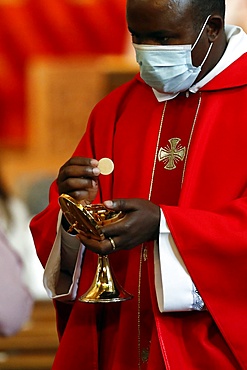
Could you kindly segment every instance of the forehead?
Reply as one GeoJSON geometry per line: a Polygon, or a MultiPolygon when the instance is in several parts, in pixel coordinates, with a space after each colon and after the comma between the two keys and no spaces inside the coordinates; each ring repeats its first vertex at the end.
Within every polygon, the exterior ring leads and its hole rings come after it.
{"type": "Polygon", "coordinates": [[[164,30],[172,30],[186,27],[189,23],[191,25],[192,21],[191,0],[127,0],[127,20],[129,28],[139,32],[157,31],[164,30]]]}

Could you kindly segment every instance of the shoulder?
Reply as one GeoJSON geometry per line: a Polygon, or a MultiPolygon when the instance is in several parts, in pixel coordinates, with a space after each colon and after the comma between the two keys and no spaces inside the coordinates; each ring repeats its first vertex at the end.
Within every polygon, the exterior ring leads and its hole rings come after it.
{"type": "Polygon", "coordinates": [[[98,111],[102,112],[110,110],[117,109],[121,106],[125,104],[126,101],[133,99],[135,95],[139,95],[144,93],[144,91],[148,91],[150,94],[151,90],[150,87],[147,86],[140,77],[137,73],[131,80],[123,84],[115,89],[107,95],[100,101],[95,106],[92,112],[93,114],[98,113],[98,111]]]}
{"type": "Polygon", "coordinates": [[[224,90],[233,89],[241,87],[247,87],[247,53],[244,53],[237,59],[221,72],[204,86],[201,90],[224,90]]]}

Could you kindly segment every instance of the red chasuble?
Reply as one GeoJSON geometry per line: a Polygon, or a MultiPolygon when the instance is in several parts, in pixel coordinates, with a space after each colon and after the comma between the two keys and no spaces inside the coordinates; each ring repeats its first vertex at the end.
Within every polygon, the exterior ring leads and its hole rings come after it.
{"type": "MultiPolygon", "coordinates": [[[[142,247],[138,246],[131,250],[114,253],[110,257],[114,271],[123,287],[135,296],[132,300],[118,304],[91,304],[81,303],[77,300],[72,304],[55,302],[60,345],[53,366],[54,370],[128,370],[136,369],[157,370],[214,370],[247,369],[247,297],[245,284],[247,277],[247,121],[247,54],[243,56],[194,95],[181,95],[167,103],[162,126],[162,135],[158,141],[161,120],[164,104],[157,101],[152,91],[138,76],[112,93],[97,105],[92,113],[86,133],[79,144],[74,155],[96,158],[108,157],[113,159],[115,166],[114,174],[100,177],[100,191],[96,202],[117,198],[150,198],[150,185],[153,181],[151,199],[161,206],[178,249],[193,280],[208,310],[170,313],[159,313],[154,283],[153,243],[145,244],[145,258],[141,255],[142,247]],[[175,169],[165,170],[166,165],[176,165],[175,169]],[[169,156],[173,144],[173,159],[169,156]],[[153,178],[154,161],[157,161],[153,178]],[[172,138],[181,140],[170,142],[172,138]],[[167,171],[163,178],[162,171],[167,171]]],[[[39,257],[45,266],[56,234],[57,215],[59,210],[56,183],[51,186],[49,207],[33,219],[31,226],[39,257]]],[[[92,281],[96,266],[96,256],[88,250],[84,258],[78,292],[78,296],[87,290],[92,281]]]]}

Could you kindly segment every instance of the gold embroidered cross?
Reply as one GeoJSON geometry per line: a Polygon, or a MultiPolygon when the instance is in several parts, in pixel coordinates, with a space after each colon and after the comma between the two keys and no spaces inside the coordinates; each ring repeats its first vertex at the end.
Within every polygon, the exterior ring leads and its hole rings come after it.
{"type": "Polygon", "coordinates": [[[168,140],[170,144],[170,146],[168,145],[164,148],[161,147],[158,153],[158,160],[160,161],[164,161],[165,165],[165,167],[164,168],[168,170],[172,170],[176,168],[176,164],[179,160],[183,161],[185,156],[186,150],[186,148],[181,146],[179,143],[182,140],[179,138],[172,138],[168,140]]]}

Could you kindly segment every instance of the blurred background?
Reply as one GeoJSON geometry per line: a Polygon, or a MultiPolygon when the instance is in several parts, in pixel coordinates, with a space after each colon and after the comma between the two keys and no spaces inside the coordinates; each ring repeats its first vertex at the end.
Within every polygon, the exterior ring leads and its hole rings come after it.
{"type": "MultiPolygon", "coordinates": [[[[49,369],[57,346],[54,311],[51,303],[47,298],[42,286],[42,269],[36,256],[30,235],[14,234],[17,229],[27,231],[30,218],[44,208],[48,202],[48,190],[60,167],[71,155],[84,131],[90,111],[97,102],[114,88],[128,80],[138,71],[126,26],[125,13],[125,0],[0,0],[0,179],[10,197],[22,202],[23,211],[12,201],[12,211],[16,222],[8,232],[13,237],[13,245],[20,249],[20,243],[15,242],[22,240],[25,245],[20,253],[26,264],[25,278],[34,297],[35,303],[33,317],[16,337],[0,339],[0,369],[49,369]]],[[[226,17],[227,23],[236,24],[247,30],[247,0],[227,0],[227,8],[226,17]]]]}
{"type": "Polygon", "coordinates": [[[109,89],[103,75],[107,71],[121,69],[115,57],[126,55],[128,35],[127,37],[125,18],[125,0],[0,0],[0,146],[1,152],[0,167],[8,185],[20,196],[27,198],[31,211],[35,213],[37,199],[30,194],[32,183],[41,184],[44,179],[44,188],[50,176],[53,177],[58,168],[71,153],[83,131],[91,108],[109,89]],[[112,58],[100,58],[108,56],[112,58]]]}

